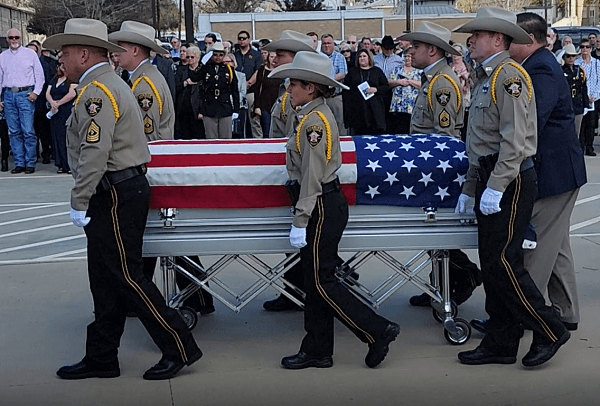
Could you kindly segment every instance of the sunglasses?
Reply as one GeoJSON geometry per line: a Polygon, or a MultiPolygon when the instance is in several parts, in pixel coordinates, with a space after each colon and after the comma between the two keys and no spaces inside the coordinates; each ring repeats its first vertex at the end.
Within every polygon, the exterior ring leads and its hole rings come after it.
{"type": "Polygon", "coordinates": [[[591,48],[591,46],[589,45],[581,45],[580,48],[591,48]]]}
{"type": "Polygon", "coordinates": [[[193,56],[187,56],[186,59],[194,59],[197,57],[193,56]]]}
{"type": "Polygon", "coordinates": [[[213,52],[213,55],[218,57],[222,57],[226,54],[223,52],[213,52]]]}
{"type": "Polygon", "coordinates": [[[20,36],[8,36],[8,39],[11,40],[16,40],[20,39],[20,36]]]}
{"type": "Polygon", "coordinates": [[[352,44],[356,44],[356,41],[347,41],[352,44]]]}
{"type": "Polygon", "coordinates": [[[238,37],[238,40],[242,41],[245,40],[246,40],[250,37],[238,37]]]}
{"type": "Polygon", "coordinates": [[[343,50],[342,53],[351,53],[351,50],[343,50]]]}

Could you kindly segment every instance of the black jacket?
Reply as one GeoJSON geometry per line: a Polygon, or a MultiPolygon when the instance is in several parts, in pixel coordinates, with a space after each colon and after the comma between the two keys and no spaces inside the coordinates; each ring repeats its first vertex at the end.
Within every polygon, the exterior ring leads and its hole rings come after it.
{"type": "Polygon", "coordinates": [[[218,118],[231,116],[233,112],[239,113],[240,103],[240,96],[237,77],[232,67],[222,63],[217,65],[211,61],[201,69],[200,93],[201,101],[200,111],[204,116],[218,118]]]}
{"type": "Polygon", "coordinates": [[[572,68],[565,64],[562,67],[565,78],[566,78],[570,88],[574,112],[575,115],[583,114],[585,107],[589,105],[589,99],[587,91],[587,83],[584,70],[579,65],[573,65],[572,68]]]}

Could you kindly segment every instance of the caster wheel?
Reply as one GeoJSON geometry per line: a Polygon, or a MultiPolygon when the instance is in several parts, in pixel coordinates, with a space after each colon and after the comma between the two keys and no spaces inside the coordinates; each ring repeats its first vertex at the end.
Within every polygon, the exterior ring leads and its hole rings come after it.
{"type": "Polygon", "coordinates": [[[190,331],[196,326],[198,319],[198,317],[196,311],[189,307],[183,306],[178,309],[180,315],[184,321],[190,331]]]}
{"type": "MultiPolygon", "coordinates": [[[[434,304],[439,305],[432,300],[432,314],[435,320],[441,323],[443,323],[443,322],[445,318],[445,313],[443,312],[439,312],[434,305],[434,304]]],[[[451,312],[452,318],[455,318],[458,314],[458,306],[453,302],[455,301],[451,301],[451,312]]]]}
{"type": "Polygon", "coordinates": [[[466,320],[459,318],[455,318],[454,322],[457,329],[458,330],[456,334],[451,333],[445,329],[444,332],[444,336],[449,343],[453,345],[461,345],[467,342],[471,335],[471,328],[469,324],[466,320]]]}

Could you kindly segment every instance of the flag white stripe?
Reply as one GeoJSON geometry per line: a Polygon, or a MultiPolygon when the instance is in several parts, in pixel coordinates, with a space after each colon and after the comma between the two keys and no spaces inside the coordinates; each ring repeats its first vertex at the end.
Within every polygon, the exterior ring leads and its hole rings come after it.
{"type": "MultiPolygon", "coordinates": [[[[286,141],[279,143],[225,143],[179,144],[149,144],[149,148],[152,155],[179,155],[202,154],[252,154],[275,153],[285,153],[286,141]]],[[[341,152],[351,152],[355,151],[355,146],[353,141],[340,141],[341,152]]]]}

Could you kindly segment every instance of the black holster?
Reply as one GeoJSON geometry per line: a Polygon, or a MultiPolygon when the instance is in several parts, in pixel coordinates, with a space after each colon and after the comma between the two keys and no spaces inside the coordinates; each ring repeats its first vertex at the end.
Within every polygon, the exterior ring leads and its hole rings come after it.
{"type": "Polygon", "coordinates": [[[289,180],[285,182],[285,187],[293,206],[295,206],[297,203],[299,199],[300,195],[300,183],[296,180],[289,180]]]}
{"type": "Polygon", "coordinates": [[[487,155],[485,156],[479,157],[478,161],[479,163],[479,167],[477,170],[477,174],[479,182],[487,183],[494,169],[499,157],[499,153],[487,155]]]}

